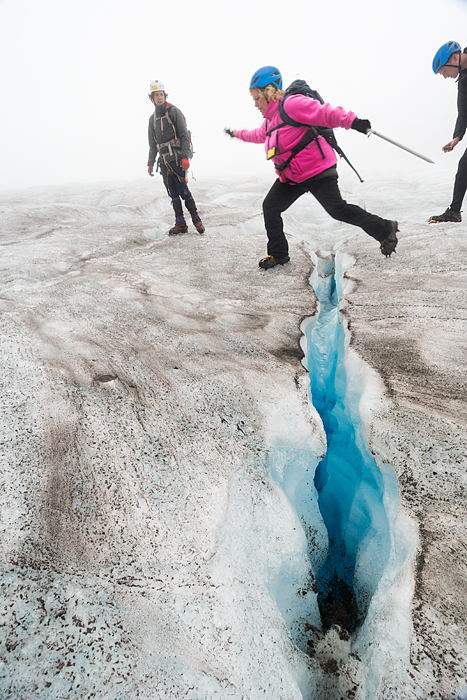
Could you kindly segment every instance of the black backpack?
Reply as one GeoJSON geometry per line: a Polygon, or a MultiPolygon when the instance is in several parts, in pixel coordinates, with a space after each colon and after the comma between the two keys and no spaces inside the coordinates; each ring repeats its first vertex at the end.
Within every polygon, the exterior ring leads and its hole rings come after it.
{"type": "Polygon", "coordinates": [[[291,151],[291,154],[285,162],[275,166],[277,171],[281,172],[287,167],[296,155],[310,144],[315,139],[323,159],[325,158],[319,142],[319,136],[323,137],[342,159],[343,158],[354,171],[361,182],[363,181],[359,174],[349,160],[338,144],[333,129],[319,126],[312,126],[295,121],[287,115],[284,104],[289,96],[298,94],[307,96],[324,104],[324,100],[317,91],[312,89],[304,80],[297,79],[287,88],[279,106],[279,115],[283,122],[266,133],[269,135],[275,130],[287,125],[296,127],[307,126],[308,130],[302,138],[291,151]]]}

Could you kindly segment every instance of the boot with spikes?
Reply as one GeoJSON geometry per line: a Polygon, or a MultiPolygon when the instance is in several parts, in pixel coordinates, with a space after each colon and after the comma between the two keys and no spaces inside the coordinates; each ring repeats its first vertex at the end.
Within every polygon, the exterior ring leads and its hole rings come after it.
{"type": "Polygon", "coordinates": [[[193,198],[189,198],[185,200],[185,205],[189,212],[191,216],[193,225],[194,225],[198,233],[202,234],[205,232],[205,228],[203,224],[197,211],[196,205],[193,198]]]}
{"type": "Polygon", "coordinates": [[[168,235],[175,235],[185,233],[189,230],[188,229],[184,216],[176,216],[175,225],[169,230],[168,235]]]}
{"type": "Polygon", "coordinates": [[[390,221],[390,231],[387,236],[384,240],[380,242],[380,249],[383,255],[390,257],[393,252],[396,252],[396,248],[398,241],[396,234],[399,230],[397,221],[390,221]]]}
{"type": "Polygon", "coordinates": [[[440,215],[431,216],[428,223],[439,223],[450,222],[459,223],[462,221],[461,212],[457,212],[448,207],[444,213],[440,215]]]}

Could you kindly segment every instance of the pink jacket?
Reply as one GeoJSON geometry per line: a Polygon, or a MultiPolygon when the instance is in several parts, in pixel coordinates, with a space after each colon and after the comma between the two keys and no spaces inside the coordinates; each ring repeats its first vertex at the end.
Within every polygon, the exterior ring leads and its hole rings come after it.
{"type": "MultiPolygon", "coordinates": [[[[294,127],[287,125],[274,131],[267,137],[267,132],[282,122],[279,113],[279,107],[280,101],[271,101],[268,105],[264,114],[264,121],[259,128],[251,130],[237,130],[237,137],[244,141],[258,143],[265,143],[266,154],[275,146],[275,153],[272,159],[275,164],[279,164],[287,160],[293,147],[298,143],[307,130],[307,126],[299,127],[294,127]]],[[[302,95],[292,95],[286,99],[285,108],[288,116],[295,121],[315,126],[351,128],[352,121],[357,117],[353,112],[347,112],[341,107],[332,108],[328,103],[323,105],[318,101],[302,95]]],[[[325,158],[322,155],[316,141],[312,141],[306,148],[297,154],[283,172],[278,174],[281,181],[295,183],[302,182],[335,165],[337,160],[334,150],[323,137],[319,137],[320,146],[325,158]]]]}

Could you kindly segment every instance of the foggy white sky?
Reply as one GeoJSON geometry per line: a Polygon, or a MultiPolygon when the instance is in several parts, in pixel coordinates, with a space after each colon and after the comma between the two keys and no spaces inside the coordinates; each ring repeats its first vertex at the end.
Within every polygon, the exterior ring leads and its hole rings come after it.
{"type": "Polygon", "coordinates": [[[341,145],[364,177],[370,173],[445,168],[447,177],[454,173],[464,144],[450,155],[441,154],[441,146],[451,138],[456,115],[456,84],[433,75],[430,64],[439,45],[452,38],[467,46],[461,28],[467,26],[467,0],[394,0],[390,3],[364,0],[336,0],[330,5],[312,0],[299,0],[289,6],[281,0],[224,2],[180,0],[170,5],[144,0],[0,0],[1,146],[0,189],[78,182],[146,177],[147,123],[152,107],[146,96],[150,80],[157,78],[166,83],[170,100],[184,111],[195,142],[194,172],[197,177],[273,175],[272,166],[266,162],[262,147],[230,140],[222,134],[223,127],[253,128],[261,122],[247,89],[253,70],[268,63],[279,66],[286,85],[298,76],[304,78],[328,100],[371,120],[373,127],[434,159],[437,166],[428,165],[373,137],[368,139],[354,132],[338,134],[341,145]]]}

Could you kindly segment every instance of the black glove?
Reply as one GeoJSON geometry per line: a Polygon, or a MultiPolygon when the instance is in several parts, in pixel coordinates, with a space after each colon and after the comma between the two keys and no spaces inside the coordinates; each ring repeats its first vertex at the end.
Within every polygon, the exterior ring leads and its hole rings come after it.
{"type": "Polygon", "coordinates": [[[351,128],[356,130],[361,133],[366,134],[371,128],[371,124],[369,120],[365,119],[363,119],[355,118],[353,122],[352,123],[351,128]]]}
{"type": "Polygon", "coordinates": [[[151,176],[153,176],[153,165],[149,165],[147,166],[148,174],[151,176]]]}
{"type": "Polygon", "coordinates": [[[225,128],[224,131],[226,134],[233,138],[235,138],[235,137],[231,129],[225,128]]]}

